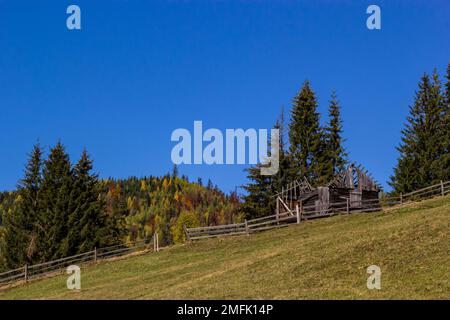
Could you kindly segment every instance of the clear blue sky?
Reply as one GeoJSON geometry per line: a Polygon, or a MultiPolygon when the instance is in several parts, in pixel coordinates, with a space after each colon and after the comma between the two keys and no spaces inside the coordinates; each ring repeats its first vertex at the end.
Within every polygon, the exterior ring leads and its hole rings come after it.
{"type": "MultiPolygon", "coordinates": [[[[347,148],[351,159],[363,164],[385,186],[395,164],[401,129],[420,76],[436,67],[442,75],[450,58],[450,1],[427,1],[204,1],[70,0],[47,1],[0,0],[0,190],[13,189],[22,174],[27,154],[38,139],[47,148],[61,139],[74,161],[85,146],[95,160],[95,169],[103,177],[120,177],[164,174],[172,168],[170,152],[174,144],[169,138],[175,128],[192,128],[194,120],[202,120],[206,128],[270,128],[282,106],[290,110],[291,101],[305,79],[309,79],[319,98],[319,110],[325,115],[330,92],[335,89],[341,102],[347,148]],[[82,12],[82,31],[69,31],[66,27],[66,7],[71,4],[79,5],[82,12]],[[382,30],[369,31],[366,27],[366,7],[377,3],[382,9],[382,30]]],[[[246,182],[243,166],[205,166],[180,166],[180,171],[195,180],[200,175],[205,182],[209,177],[227,192],[246,182]]]]}

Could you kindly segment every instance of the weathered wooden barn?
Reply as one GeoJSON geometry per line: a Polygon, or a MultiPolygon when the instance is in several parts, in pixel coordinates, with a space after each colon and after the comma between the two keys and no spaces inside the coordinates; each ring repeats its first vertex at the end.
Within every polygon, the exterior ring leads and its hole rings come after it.
{"type": "Polygon", "coordinates": [[[374,211],[380,209],[379,195],[381,191],[381,187],[375,181],[366,170],[359,166],[351,164],[344,170],[336,175],[334,179],[324,186],[312,187],[305,177],[303,181],[295,181],[289,184],[285,187],[276,195],[277,201],[277,213],[286,212],[292,213],[299,209],[304,218],[319,216],[330,215],[339,212],[374,211]]]}

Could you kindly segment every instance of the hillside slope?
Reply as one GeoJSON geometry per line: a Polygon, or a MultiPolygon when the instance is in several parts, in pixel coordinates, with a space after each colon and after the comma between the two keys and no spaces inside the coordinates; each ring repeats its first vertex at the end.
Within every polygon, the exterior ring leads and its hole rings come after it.
{"type": "Polygon", "coordinates": [[[209,299],[326,299],[377,299],[381,298],[412,299],[450,299],[450,196],[408,205],[398,209],[377,213],[346,215],[312,221],[250,236],[209,240],[166,249],[156,254],[143,255],[82,268],[82,291],[76,292],[66,289],[66,275],[34,282],[2,293],[0,299],[209,299]],[[381,290],[368,290],[366,286],[367,277],[366,268],[374,264],[382,267],[381,290]]]}

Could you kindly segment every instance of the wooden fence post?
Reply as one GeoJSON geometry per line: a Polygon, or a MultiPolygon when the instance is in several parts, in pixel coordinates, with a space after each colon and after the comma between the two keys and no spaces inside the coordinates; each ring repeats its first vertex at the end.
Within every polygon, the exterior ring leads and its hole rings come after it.
{"type": "Polygon", "coordinates": [[[350,200],[348,197],[346,200],[346,213],[349,214],[350,204],[350,200]]]}
{"type": "Polygon", "coordinates": [[[444,190],[444,185],[442,180],[440,181],[441,185],[441,193],[443,197],[445,195],[444,190]]]}
{"type": "Polygon", "coordinates": [[[95,246],[94,251],[94,262],[97,262],[97,249],[95,246]]]}
{"type": "Polygon", "coordinates": [[[154,248],[154,252],[156,252],[156,232],[154,233],[153,242],[154,248]]]}
{"type": "Polygon", "coordinates": [[[189,241],[190,243],[191,239],[190,241],[190,236],[188,231],[185,225],[185,223],[183,223],[183,229],[185,233],[187,241],[189,241]]]}
{"type": "Polygon", "coordinates": [[[400,193],[400,204],[403,204],[403,195],[404,194],[400,193]]]}
{"type": "Polygon", "coordinates": [[[300,221],[304,220],[303,219],[303,204],[301,200],[300,202],[300,221]]]}
{"type": "Polygon", "coordinates": [[[24,278],[26,284],[28,281],[28,264],[25,264],[24,267],[24,278]]]}
{"type": "Polygon", "coordinates": [[[298,204],[296,204],[296,210],[297,220],[297,224],[301,223],[300,222],[300,213],[298,204]]]}
{"type": "Polygon", "coordinates": [[[245,230],[247,234],[248,236],[249,234],[249,229],[247,219],[245,219],[245,230]]]}
{"type": "Polygon", "coordinates": [[[278,196],[276,204],[276,216],[277,226],[279,223],[279,214],[280,206],[279,202],[280,200],[278,196]]]}
{"type": "Polygon", "coordinates": [[[159,252],[159,237],[157,232],[156,235],[156,251],[159,252]]]}

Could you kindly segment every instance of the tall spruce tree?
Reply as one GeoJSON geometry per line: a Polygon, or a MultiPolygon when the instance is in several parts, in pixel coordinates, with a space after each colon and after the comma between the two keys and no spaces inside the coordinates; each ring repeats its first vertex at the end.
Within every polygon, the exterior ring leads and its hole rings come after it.
{"type": "Polygon", "coordinates": [[[261,165],[256,165],[245,170],[248,172],[247,178],[251,181],[242,188],[246,191],[246,195],[243,196],[244,203],[242,205],[242,210],[244,213],[245,218],[250,219],[273,214],[273,207],[272,203],[274,199],[272,197],[272,176],[261,175],[260,170],[261,165]]]}
{"type": "Polygon", "coordinates": [[[247,178],[251,181],[246,185],[242,187],[246,190],[246,194],[243,198],[244,202],[242,208],[246,218],[255,218],[273,214],[275,209],[275,198],[272,196],[281,191],[282,187],[286,185],[289,181],[290,160],[286,153],[286,146],[284,141],[285,129],[284,113],[283,109],[274,127],[274,128],[279,130],[279,168],[277,173],[271,176],[263,175],[260,173],[261,166],[259,165],[246,169],[248,174],[247,178]]]}
{"type": "Polygon", "coordinates": [[[317,184],[325,169],[323,165],[324,149],[323,131],[320,126],[319,120],[320,117],[317,111],[317,101],[314,93],[310,85],[309,81],[306,80],[300,91],[293,101],[293,106],[291,112],[291,122],[289,128],[290,152],[292,163],[290,176],[292,180],[297,179],[301,180],[304,176],[313,184],[317,184]]]}
{"type": "Polygon", "coordinates": [[[426,74],[423,75],[419,83],[419,87],[415,97],[414,103],[410,108],[410,113],[407,119],[407,123],[402,131],[401,145],[397,148],[400,153],[399,159],[393,175],[389,184],[393,187],[395,192],[399,193],[408,192],[438,182],[442,177],[442,157],[445,153],[444,149],[443,98],[441,92],[441,86],[436,70],[431,78],[426,74]]]}
{"type": "Polygon", "coordinates": [[[445,92],[446,110],[448,112],[450,112],[449,110],[450,108],[450,61],[447,67],[446,74],[445,78],[446,77],[445,92]]]}
{"type": "Polygon", "coordinates": [[[446,181],[450,180],[450,62],[447,67],[445,78],[446,78],[446,82],[442,92],[443,100],[442,98],[443,106],[443,143],[444,153],[442,157],[441,164],[441,168],[440,172],[442,180],[446,181]]]}
{"type": "Polygon", "coordinates": [[[290,178],[291,158],[287,152],[286,139],[286,128],[285,119],[284,108],[282,108],[279,116],[274,127],[274,128],[279,130],[279,168],[278,173],[272,176],[272,187],[273,193],[277,193],[281,191],[282,187],[286,186],[290,182],[290,178]]]}
{"type": "Polygon", "coordinates": [[[1,250],[6,267],[12,269],[24,265],[25,263],[30,264],[36,261],[36,245],[39,240],[37,236],[38,227],[37,220],[39,212],[39,205],[38,201],[41,182],[42,156],[42,150],[39,144],[36,144],[33,149],[25,168],[24,177],[18,185],[16,204],[11,212],[7,212],[3,220],[3,224],[5,231],[4,239],[1,250]]]}
{"type": "Polygon", "coordinates": [[[329,122],[325,129],[325,138],[327,158],[325,164],[325,174],[323,179],[325,182],[329,181],[340,171],[345,167],[347,154],[342,144],[344,140],[343,141],[342,135],[343,129],[340,111],[340,108],[336,93],[334,91],[331,96],[328,113],[329,122]]]}
{"type": "Polygon", "coordinates": [[[430,114],[428,127],[430,136],[430,148],[428,156],[425,160],[431,162],[429,173],[427,177],[430,184],[437,183],[441,180],[445,180],[447,175],[448,167],[444,165],[444,158],[446,145],[447,127],[445,121],[445,100],[442,89],[442,84],[436,69],[433,72],[432,76],[429,111],[430,114]]]}
{"type": "Polygon", "coordinates": [[[420,132],[423,131],[425,112],[424,102],[430,90],[429,76],[425,73],[418,84],[419,89],[416,93],[413,105],[410,108],[410,113],[407,117],[407,122],[401,132],[402,135],[400,147],[396,147],[400,154],[392,177],[389,183],[393,188],[396,193],[402,193],[411,191],[420,187],[423,183],[419,178],[419,160],[417,152],[418,152],[420,141],[420,132]]]}
{"type": "Polygon", "coordinates": [[[66,250],[65,239],[68,232],[68,226],[70,195],[73,185],[73,174],[71,168],[71,163],[63,145],[59,141],[56,146],[50,150],[49,158],[44,162],[43,177],[41,186],[40,199],[39,222],[41,227],[38,236],[40,241],[38,242],[39,252],[41,260],[49,260],[65,256],[66,250]]]}
{"type": "Polygon", "coordinates": [[[105,229],[107,224],[103,201],[101,198],[101,190],[97,175],[91,173],[93,166],[93,162],[89,157],[86,150],[84,150],[80,159],[73,169],[73,185],[70,196],[69,213],[67,224],[68,233],[65,240],[63,254],[70,255],[89,251],[102,245],[108,235],[105,229]]]}

